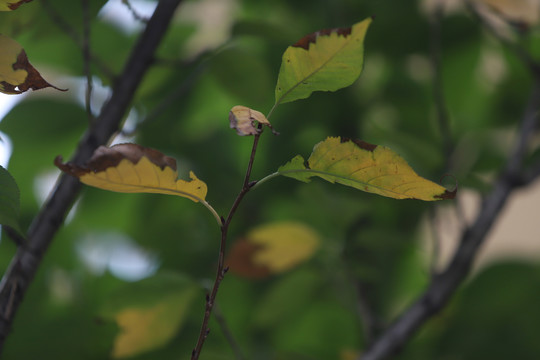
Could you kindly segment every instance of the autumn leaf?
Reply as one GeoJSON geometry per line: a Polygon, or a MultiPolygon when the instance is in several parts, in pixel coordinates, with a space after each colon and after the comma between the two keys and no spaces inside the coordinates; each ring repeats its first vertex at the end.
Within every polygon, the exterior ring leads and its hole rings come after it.
{"type": "Polygon", "coordinates": [[[31,2],[33,0],[17,0],[19,1],[13,0],[0,0],[0,11],[11,11],[16,9],[20,6],[25,3],[31,2]]]}
{"type": "Polygon", "coordinates": [[[319,245],[319,237],[313,229],[299,222],[278,222],[260,226],[253,229],[242,239],[236,241],[231,250],[226,262],[232,271],[238,275],[250,278],[261,278],[269,275],[283,272],[310,258],[315,252],[319,245]]]}
{"type": "Polygon", "coordinates": [[[415,199],[429,201],[454,198],[456,190],[451,192],[439,185],[416,174],[405,160],[387,147],[373,145],[363,141],[330,137],[315,146],[313,151],[307,162],[299,154],[288,163],[278,169],[278,174],[296,179],[308,183],[314,175],[333,183],[338,183],[383,196],[399,199],[415,199]]]}
{"type": "Polygon", "coordinates": [[[115,339],[112,354],[112,358],[123,358],[130,357],[159,348],[167,344],[179,330],[187,317],[188,311],[198,291],[198,287],[190,280],[178,274],[168,273],[162,273],[150,278],[126,285],[117,292],[109,296],[101,312],[101,317],[114,320],[121,330],[115,339]]]}
{"type": "Polygon", "coordinates": [[[339,28],[319,31],[306,36],[301,39],[295,44],[287,48],[282,57],[282,62],[275,91],[275,105],[309,97],[313,91],[334,91],[349,86],[360,76],[363,67],[364,49],[364,37],[373,18],[369,18],[348,28],[339,28]]]}
{"type": "Polygon", "coordinates": [[[271,125],[267,118],[260,112],[241,105],[238,105],[233,107],[230,111],[229,116],[230,127],[236,129],[238,135],[243,136],[250,135],[254,135],[260,133],[260,130],[256,127],[255,123],[258,123],[267,126],[272,129],[271,125]]]}
{"type": "Polygon", "coordinates": [[[14,179],[6,169],[0,166],[0,225],[4,225],[8,226],[17,232],[20,236],[25,236],[21,229],[18,221],[20,204],[19,193],[19,189],[14,179]]]}
{"type": "Polygon", "coordinates": [[[60,156],[55,159],[55,165],[65,172],[77,177],[85,184],[107,190],[126,193],[159,193],[185,197],[195,202],[204,201],[207,191],[207,185],[197,178],[194,173],[190,172],[191,181],[177,180],[178,175],[177,171],[176,160],[163,154],[157,150],[146,148],[136,144],[118,144],[111,147],[100,146],[94,153],[86,166],[80,166],[70,163],[63,163],[60,156]]]}
{"type": "Polygon", "coordinates": [[[25,92],[30,89],[35,90],[51,87],[61,91],[67,91],[58,88],[50,84],[42,78],[39,72],[30,64],[25,51],[16,41],[4,35],[0,34],[0,92],[7,94],[20,94],[25,92]]]}

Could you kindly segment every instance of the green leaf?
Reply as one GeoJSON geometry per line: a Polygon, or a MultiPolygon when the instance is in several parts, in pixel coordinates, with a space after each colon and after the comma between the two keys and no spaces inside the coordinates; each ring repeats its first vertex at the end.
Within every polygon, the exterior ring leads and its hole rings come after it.
{"type": "Polygon", "coordinates": [[[360,76],[363,67],[364,49],[364,37],[373,18],[369,18],[348,28],[342,28],[323,30],[308,35],[299,40],[296,44],[289,46],[283,55],[282,62],[275,91],[275,105],[309,97],[313,91],[334,91],[349,86],[360,76]]]}
{"type": "Polygon", "coordinates": [[[0,166],[0,224],[5,225],[10,227],[19,233],[19,235],[23,235],[18,220],[19,215],[20,197],[19,189],[14,179],[6,169],[0,166]]]}
{"type": "Polygon", "coordinates": [[[361,141],[335,137],[330,137],[315,146],[312,154],[306,164],[301,156],[297,156],[288,163],[278,169],[278,174],[294,178],[300,181],[309,182],[311,177],[317,176],[333,183],[337,182],[360,190],[398,199],[415,199],[431,201],[454,198],[456,191],[450,192],[441,186],[416,174],[404,159],[388,148],[371,144],[361,141]]]}

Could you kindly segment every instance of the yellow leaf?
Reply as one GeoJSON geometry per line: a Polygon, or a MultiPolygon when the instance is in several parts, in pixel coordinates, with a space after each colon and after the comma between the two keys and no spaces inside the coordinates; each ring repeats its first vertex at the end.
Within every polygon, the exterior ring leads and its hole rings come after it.
{"type": "Polygon", "coordinates": [[[161,273],[151,277],[134,283],[130,283],[110,295],[101,311],[101,315],[108,319],[112,319],[118,324],[119,332],[114,341],[112,352],[112,358],[126,358],[159,348],[165,345],[177,334],[187,317],[190,308],[199,291],[198,286],[187,278],[179,274],[169,273],[161,273]]]}
{"type": "Polygon", "coordinates": [[[260,130],[255,127],[255,122],[272,128],[271,124],[264,115],[260,112],[241,105],[237,105],[232,108],[229,114],[230,127],[236,129],[238,135],[243,136],[250,135],[254,135],[260,133],[260,130]]]}
{"type": "Polygon", "coordinates": [[[397,199],[417,199],[427,201],[450,199],[455,196],[456,190],[451,192],[439,185],[416,174],[403,158],[388,148],[367,143],[367,142],[336,137],[330,137],[315,146],[313,152],[305,165],[302,156],[295,157],[288,163],[278,169],[278,174],[294,178],[301,181],[309,182],[311,177],[317,176],[333,183],[335,182],[368,192],[397,199]]]}
{"type": "Polygon", "coordinates": [[[58,156],[54,163],[63,171],[77,177],[85,184],[107,190],[126,193],[157,193],[181,196],[196,202],[204,202],[207,192],[207,185],[197,178],[194,173],[190,172],[191,181],[177,180],[178,176],[176,162],[173,158],[166,156],[158,151],[135,144],[118,144],[109,148],[102,146],[98,148],[86,166],[80,166],[70,163],[63,164],[58,156]]]}
{"type": "Polygon", "coordinates": [[[269,275],[286,271],[311,257],[319,246],[319,237],[313,229],[301,223],[295,222],[278,222],[257,227],[249,232],[244,239],[238,240],[233,247],[227,261],[232,271],[242,276],[253,278],[261,278],[269,275]]]}
{"type": "Polygon", "coordinates": [[[42,78],[40,74],[29,62],[25,51],[17,42],[10,38],[0,34],[0,92],[7,94],[20,94],[30,89],[36,90],[48,87],[52,87],[61,91],[67,91],[58,88],[50,84],[42,78]]]}
{"type": "Polygon", "coordinates": [[[31,2],[33,0],[0,0],[0,11],[11,11],[16,9],[20,6],[25,3],[31,2]]]}

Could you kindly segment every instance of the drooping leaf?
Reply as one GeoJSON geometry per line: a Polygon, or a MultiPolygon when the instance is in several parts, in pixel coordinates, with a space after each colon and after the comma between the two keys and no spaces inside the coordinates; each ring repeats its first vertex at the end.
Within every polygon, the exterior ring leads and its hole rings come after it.
{"type": "Polygon", "coordinates": [[[338,137],[330,137],[315,146],[313,151],[307,162],[299,155],[277,170],[280,175],[291,177],[304,182],[309,182],[314,175],[333,183],[337,182],[360,190],[398,199],[417,199],[427,201],[431,201],[454,198],[456,191],[449,191],[439,185],[416,174],[403,158],[388,148],[367,143],[363,141],[347,139],[338,137]]]}
{"type": "Polygon", "coordinates": [[[363,69],[364,47],[364,38],[372,19],[369,18],[348,28],[341,28],[322,30],[303,37],[295,44],[287,48],[282,57],[282,62],[275,91],[275,103],[277,104],[289,102],[309,97],[313,91],[334,91],[351,85],[360,75],[363,69]]]}
{"type": "Polygon", "coordinates": [[[115,320],[120,328],[120,332],[115,340],[112,354],[112,358],[122,358],[134,356],[166,345],[178,331],[185,320],[190,306],[198,291],[198,286],[185,277],[178,274],[164,273],[134,283],[128,284],[110,296],[102,311],[103,317],[115,320]]]}
{"type": "Polygon", "coordinates": [[[194,173],[190,172],[190,181],[178,179],[176,160],[163,154],[157,150],[146,148],[136,144],[118,144],[109,148],[102,146],[98,148],[86,166],[80,166],[70,163],[63,163],[60,156],[56,158],[55,165],[65,172],[79,178],[81,182],[91,186],[111,191],[127,193],[157,193],[181,196],[196,202],[204,202],[207,192],[207,185],[196,177],[194,173]]]}
{"type": "Polygon", "coordinates": [[[18,221],[19,213],[19,189],[14,179],[6,169],[0,166],[0,225],[5,225],[10,227],[19,233],[19,235],[23,235],[18,221]]]}
{"type": "Polygon", "coordinates": [[[269,275],[286,271],[311,257],[319,246],[319,236],[313,229],[299,222],[280,222],[260,226],[250,231],[245,238],[237,241],[229,254],[227,263],[232,271],[242,276],[250,278],[261,278],[269,275]]]}
{"type": "Polygon", "coordinates": [[[16,9],[20,6],[25,3],[31,2],[33,0],[0,0],[0,11],[11,11],[16,9]]]}
{"type": "Polygon", "coordinates": [[[35,90],[51,87],[61,91],[67,91],[58,88],[50,84],[42,78],[39,72],[31,65],[25,52],[21,45],[9,37],[0,34],[0,92],[7,94],[20,94],[30,89],[35,90]]]}
{"type": "Polygon", "coordinates": [[[258,134],[261,131],[256,128],[255,122],[272,128],[271,124],[264,115],[260,112],[241,105],[238,105],[233,107],[230,111],[229,116],[230,127],[236,129],[238,135],[242,136],[258,134]]]}

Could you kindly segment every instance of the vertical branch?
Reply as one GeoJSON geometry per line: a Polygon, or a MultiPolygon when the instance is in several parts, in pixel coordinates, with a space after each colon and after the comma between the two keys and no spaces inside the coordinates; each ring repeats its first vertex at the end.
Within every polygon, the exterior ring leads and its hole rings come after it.
{"type": "Polygon", "coordinates": [[[192,351],[191,360],[198,360],[205,341],[210,331],[208,324],[213,308],[214,308],[217,295],[220,285],[223,280],[228,269],[224,267],[225,253],[229,226],[239,205],[242,201],[244,197],[251,189],[255,184],[250,181],[253,164],[259,141],[260,136],[262,132],[262,127],[259,123],[259,133],[255,135],[249,160],[242,188],[232,206],[226,219],[222,221],[220,246],[216,276],[211,293],[207,296],[204,316],[196,346],[192,351]]]}
{"type": "Polygon", "coordinates": [[[89,0],[81,0],[82,4],[83,20],[83,33],[82,50],[83,56],[84,72],[86,76],[86,87],[85,102],[85,106],[89,121],[92,122],[93,118],[92,110],[91,105],[92,91],[93,85],[92,76],[90,66],[90,21],[89,0]]]}
{"type": "MultiPolygon", "coordinates": [[[[56,187],[33,221],[29,229],[26,244],[18,249],[0,283],[0,351],[10,331],[13,319],[21,302],[37,271],[43,257],[76,197],[80,189],[80,182],[68,175],[64,175],[60,179],[56,187]]],[[[117,131],[120,123],[131,102],[135,92],[152,62],[156,50],[167,30],[175,10],[182,0],[161,0],[142,34],[139,38],[128,59],[121,76],[115,84],[111,98],[103,107],[100,114],[81,139],[71,161],[77,164],[81,164],[87,161],[98,146],[107,142],[110,137],[117,131]]]]}
{"type": "Polygon", "coordinates": [[[430,48],[431,54],[430,58],[432,66],[432,85],[439,129],[443,142],[443,147],[446,161],[448,162],[453,149],[452,137],[451,133],[449,116],[444,95],[443,81],[442,76],[442,64],[441,55],[442,51],[441,40],[441,24],[443,16],[443,5],[441,1],[436,1],[435,8],[430,18],[430,48]]]}

